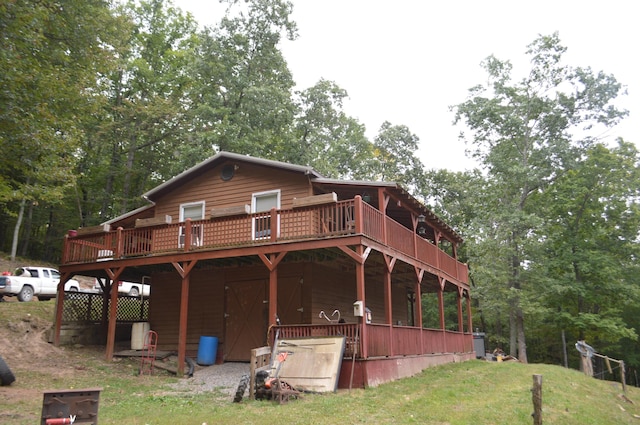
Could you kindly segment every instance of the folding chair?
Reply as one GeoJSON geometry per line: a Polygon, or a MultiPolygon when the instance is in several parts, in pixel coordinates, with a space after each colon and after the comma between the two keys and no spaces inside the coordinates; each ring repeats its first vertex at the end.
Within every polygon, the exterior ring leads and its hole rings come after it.
{"type": "Polygon", "coordinates": [[[153,374],[154,364],[156,356],[157,338],[157,334],[155,331],[149,330],[145,337],[141,359],[140,376],[146,373],[153,374]]]}

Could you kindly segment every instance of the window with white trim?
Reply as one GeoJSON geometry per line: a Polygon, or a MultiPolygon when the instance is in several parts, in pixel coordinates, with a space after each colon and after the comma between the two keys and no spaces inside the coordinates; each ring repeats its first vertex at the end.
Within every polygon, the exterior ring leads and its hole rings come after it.
{"type": "MultiPolygon", "coordinates": [[[[255,213],[269,212],[273,208],[280,210],[281,195],[280,190],[275,190],[273,191],[269,191],[254,193],[252,196],[252,212],[255,213]]],[[[277,219],[277,229],[271,229],[271,214],[261,214],[261,215],[254,217],[252,224],[252,233],[254,239],[261,239],[270,238],[273,230],[278,236],[279,232],[279,216],[277,219]]]]}
{"type": "MultiPolygon", "coordinates": [[[[179,221],[184,223],[187,219],[191,219],[191,222],[204,219],[205,211],[205,204],[204,200],[199,202],[187,203],[180,205],[179,221]]],[[[191,224],[191,246],[202,246],[203,236],[203,228],[201,224],[191,224]]],[[[184,225],[180,227],[178,244],[180,248],[184,247],[186,230],[184,225]]]]}

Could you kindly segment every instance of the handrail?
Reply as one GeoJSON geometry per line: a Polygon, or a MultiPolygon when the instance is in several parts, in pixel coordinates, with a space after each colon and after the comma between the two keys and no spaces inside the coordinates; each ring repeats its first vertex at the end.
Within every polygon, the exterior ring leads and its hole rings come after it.
{"type": "Polygon", "coordinates": [[[415,235],[413,231],[386,216],[380,211],[356,197],[355,199],[328,204],[291,209],[272,210],[264,212],[216,217],[208,219],[124,229],[120,228],[113,231],[64,237],[63,265],[106,261],[114,259],[249,246],[338,237],[360,234],[423,262],[462,282],[468,282],[468,268],[429,241],[415,235]]]}

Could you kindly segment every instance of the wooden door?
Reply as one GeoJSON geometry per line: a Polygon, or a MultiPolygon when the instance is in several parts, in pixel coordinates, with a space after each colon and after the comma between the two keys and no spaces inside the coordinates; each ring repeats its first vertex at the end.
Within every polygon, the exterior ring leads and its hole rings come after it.
{"type": "Polygon", "coordinates": [[[282,325],[286,325],[303,324],[302,295],[302,284],[299,277],[287,277],[278,280],[278,302],[277,315],[278,313],[282,325]]]}
{"type": "Polygon", "coordinates": [[[264,280],[243,281],[229,282],[225,289],[225,319],[225,342],[224,347],[225,361],[250,361],[251,349],[266,345],[267,320],[268,308],[266,290],[268,283],[264,280]]]}

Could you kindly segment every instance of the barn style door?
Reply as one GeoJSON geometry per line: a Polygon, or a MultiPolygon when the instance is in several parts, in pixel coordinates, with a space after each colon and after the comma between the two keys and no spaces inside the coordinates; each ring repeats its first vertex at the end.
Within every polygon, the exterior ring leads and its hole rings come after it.
{"type": "Polygon", "coordinates": [[[304,323],[303,321],[302,296],[302,280],[297,277],[290,277],[280,279],[278,280],[278,307],[277,311],[282,325],[292,325],[304,323]]]}
{"type": "Polygon", "coordinates": [[[251,349],[264,346],[266,342],[267,322],[266,318],[268,306],[265,302],[267,298],[266,290],[268,281],[262,280],[251,280],[247,281],[229,282],[225,289],[226,304],[225,323],[225,342],[224,346],[225,356],[225,361],[250,361],[251,349]]]}

